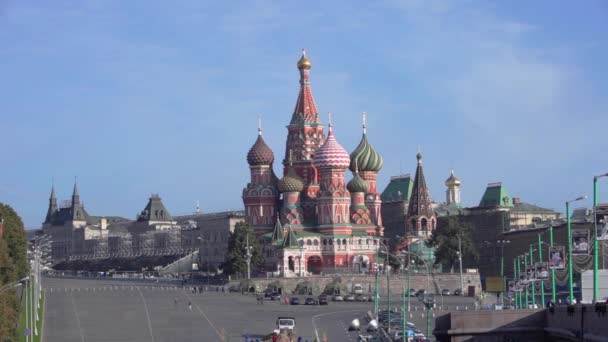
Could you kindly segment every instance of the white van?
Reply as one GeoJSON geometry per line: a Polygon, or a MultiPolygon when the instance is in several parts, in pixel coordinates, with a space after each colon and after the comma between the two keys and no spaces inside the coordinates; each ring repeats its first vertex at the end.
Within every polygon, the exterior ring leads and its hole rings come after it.
{"type": "Polygon", "coordinates": [[[352,287],[352,292],[355,294],[363,294],[363,286],[360,284],[354,284],[352,287]]]}
{"type": "Polygon", "coordinates": [[[280,332],[285,330],[289,331],[293,331],[295,327],[296,322],[294,317],[279,317],[278,316],[276,325],[277,324],[278,331],[280,334],[280,332]]]}

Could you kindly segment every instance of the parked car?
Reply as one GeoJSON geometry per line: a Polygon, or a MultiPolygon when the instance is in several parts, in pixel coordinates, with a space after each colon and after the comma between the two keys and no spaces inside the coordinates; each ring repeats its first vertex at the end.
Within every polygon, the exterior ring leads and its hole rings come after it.
{"type": "Polygon", "coordinates": [[[270,299],[274,301],[279,300],[280,302],[281,296],[278,292],[277,292],[276,292],[271,295],[270,299]]]}
{"type": "Polygon", "coordinates": [[[304,304],[307,305],[315,305],[316,303],[315,304],[315,299],[312,297],[307,297],[305,300],[304,304]]]}
{"type": "Polygon", "coordinates": [[[443,297],[444,296],[448,296],[452,294],[451,293],[449,289],[443,289],[441,293],[443,297]]]}
{"type": "Polygon", "coordinates": [[[462,296],[463,294],[462,288],[461,290],[460,288],[455,290],[454,291],[454,295],[457,296],[462,296]]]}
{"type": "Polygon", "coordinates": [[[290,305],[299,305],[300,303],[299,298],[297,297],[291,297],[290,300],[290,305]]]}
{"type": "Polygon", "coordinates": [[[334,295],[332,299],[333,301],[340,302],[344,301],[344,300],[343,296],[339,295],[334,295]]]}
{"type": "Polygon", "coordinates": [[[319,305],[328,305],[328,296],[323,294],[318,297],[318,301],[319,305]]]}
{"type": "Polygon", "coordinates": [[[364,301],[368,301],[368,296],[367,296],[363,294],[358,294],[357,296],[356,294],[355,300],[358,301],[362,302],[364,301]]]}
{"type": "Polygon", "coordinates": [[[416,295],[416,290],[412,288],[410,288],[408,292],[409,296],[411,297],[415,297],[416,295]]]}
{"type": "Polygon", "coordinates": [[[427,294],[426,293],[426,290],[425,289],[421,289],[419,290],[415,293],[416,298],[417,297],[423,295],[427,294]]]}
{"type": "Polygon", "coordinates": [[[353,294],[349,294],[344,297],[344,301],[355,301],[355,296],[353,294]]]}

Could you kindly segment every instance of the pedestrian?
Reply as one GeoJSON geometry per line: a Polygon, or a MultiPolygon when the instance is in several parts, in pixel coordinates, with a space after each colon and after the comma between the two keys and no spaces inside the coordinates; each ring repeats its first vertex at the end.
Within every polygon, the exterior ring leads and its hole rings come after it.
{"type": "Polygon", "coordinates": [[[278,336],[275,332],[272,336],[272,342],[278,342],[278,336]]]}
{"type": "Polygon", "coordinates": [[[188,307],[191,312],[192,310],[192,305],[190,301],[188,303],[188,307]]]}
{"type": "Polygon", "coordinates": [[[174,306],[177,306],[178,302],[178,301],[177,297],[174,297],[174,306]]]}

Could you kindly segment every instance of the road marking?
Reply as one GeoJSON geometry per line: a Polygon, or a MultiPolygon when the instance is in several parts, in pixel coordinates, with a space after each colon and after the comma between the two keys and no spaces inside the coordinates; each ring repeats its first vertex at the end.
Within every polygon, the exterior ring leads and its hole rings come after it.
{"type": "Polygon", "coordinates": [[[72,293],[70,293],[70,296],[74,313],[75,313],[77,324],[82,342],[84,342],[85,341],[84,334],[82,329],[80,320],[79,316],[72,293]]]}
{"type": "Polygon", "coordinates": [[[142,292],[140,291],[138,291],[143,302],[146,314],[149,330],[151,336],[152,342],[154,342],[154,337],[152,329],[150,317],[148,309],[147,304],[144,297],[142,292]]]}
{"type": "Polygon", "coordinates": [[[193,302],[191,297],[186,293],[184,293],[184,296],[188,298],[189,302],[192,303],[203,316],[210,325],[214,330],[217,335],[220,339],[222,342],[224,339],[222,335],[220,332],[207,316],[203,310],[194,302],[193,302]]]}
{"type": "MultiPolygon", "coordinates": [[[[315,322],[315,318],[319,318],[318,317],[327,315],[341,313],[356,312],[360,312],[363,310],[348,310],[344,311],[339,311],[324,313],[315,315],[311,317],[314,333],[315,331],[315,336],[317,341],[321,341],[321,340],[318,335],[318,333],[315,322]]],[[[350,339],[350,335],[348,334],[347,335],[350,339]]]]}

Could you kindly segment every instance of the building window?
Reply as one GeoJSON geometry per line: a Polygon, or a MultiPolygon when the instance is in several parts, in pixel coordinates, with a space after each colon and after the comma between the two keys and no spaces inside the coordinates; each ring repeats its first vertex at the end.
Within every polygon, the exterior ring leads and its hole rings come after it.
{"type": "Polygon", "coordinates": [[[312,245],[312,241],[309,239],[307,239],[306,244],[307,246],[311,246],[312,245]]]}
{"type": "Polygon", "coordinates": [[[316,239],[313,240],[313,245],[316,246],[320,245],[319,244],[319,241],[316,239]]]}

